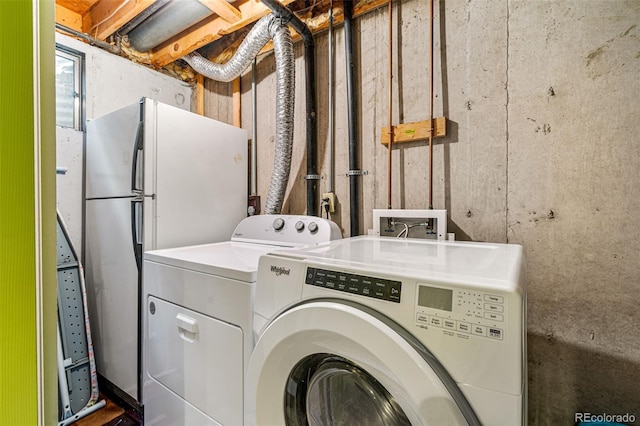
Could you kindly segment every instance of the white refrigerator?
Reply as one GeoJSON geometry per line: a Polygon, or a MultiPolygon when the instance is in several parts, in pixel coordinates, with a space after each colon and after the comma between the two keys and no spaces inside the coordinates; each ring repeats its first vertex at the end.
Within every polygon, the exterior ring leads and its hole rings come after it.
{"type": "Polygon", "coordinates": [[[140,102],[93,120],[87,124],[85,153],[84,255],[87,294],[97,370],[102,379],[101,383],[135,406],[141,406],[141,335],[142,255],[144,251],[229,240],[236,225],[247,215],[247,134],[244,130],[143,97],[140,102]]]}

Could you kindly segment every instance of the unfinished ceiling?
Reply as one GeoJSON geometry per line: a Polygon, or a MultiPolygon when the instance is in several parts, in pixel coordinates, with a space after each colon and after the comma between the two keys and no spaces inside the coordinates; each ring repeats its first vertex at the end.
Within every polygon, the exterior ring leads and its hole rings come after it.
{"type": "MultiPolygon", "coordinates": [[[[170,66],[178,59],[196,50],[213,61],[223,62],[231,56],[253,23],[271,11],[258,0],[238,0],[230,2],[223,0],[56,0],[56,22],[58,31],[76,36],[85,35],[85,40],[94,39],[114,46],[113,51],[132,60],[158,69],[170,66]]],[[[342,0],[279,0],[297,14],[313,33],[328,27],[328,11],[332,7],[336,23],[342,21],[342,0]]],[[[389,0],[355,0],[354,16],[359,15],[388,3],[389,0]]],[[[294,40],[299,36],[292,30],[294,40]]]]}

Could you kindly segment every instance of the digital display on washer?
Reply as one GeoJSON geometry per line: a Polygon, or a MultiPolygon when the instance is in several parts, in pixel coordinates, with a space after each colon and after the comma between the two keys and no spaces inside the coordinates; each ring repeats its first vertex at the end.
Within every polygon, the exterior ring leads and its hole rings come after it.
{"type": "Polygon", "coordinates": [[[419,285],[418,294],[418,306],[442,310],[452,312],[453,293],[452,290],[419,285]]]}
{"type": "Polygon", "coordinates": [[[359,295],[393,302],[400,303],[401,287],[402,283],[398,281],[372,277],[329,270],[309,267],[307,270],[305,282],[306,284],[359,295]]]}

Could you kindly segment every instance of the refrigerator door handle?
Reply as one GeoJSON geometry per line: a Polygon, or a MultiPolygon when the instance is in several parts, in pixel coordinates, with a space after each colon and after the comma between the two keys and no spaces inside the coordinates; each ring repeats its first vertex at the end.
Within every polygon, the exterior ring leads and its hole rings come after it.
{"type": "Polygon", "coordinates": [[[138,271],[142,271],[142,198],[141,194],[137,193],[135,198],[131,199],[131,223],[132,241],[136,264],[138,271]]]}
{"type": "Polygon", "coordinates": [[[142,187],[138,187],[139,178],[138,180],[139,174],[143,171],[139,170],[139,158],[142,158],[138,155],[143,151],[143,123],[144,122],[140,121],[137,127],[132,158],[131,186],[132,192],[142,191],[142,187]]]}

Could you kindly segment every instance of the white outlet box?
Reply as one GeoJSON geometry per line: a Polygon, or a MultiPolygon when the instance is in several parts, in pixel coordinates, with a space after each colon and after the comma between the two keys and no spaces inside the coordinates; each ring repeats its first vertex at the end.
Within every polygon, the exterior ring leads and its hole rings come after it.
{"type": "Polygon", "coordinates": [[[414,238],[445,240],[447,239],[447,210],[419,209],[373,209],[373,217],[374,235],[379,236],[401,237],[414,238]]]}

